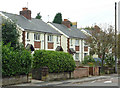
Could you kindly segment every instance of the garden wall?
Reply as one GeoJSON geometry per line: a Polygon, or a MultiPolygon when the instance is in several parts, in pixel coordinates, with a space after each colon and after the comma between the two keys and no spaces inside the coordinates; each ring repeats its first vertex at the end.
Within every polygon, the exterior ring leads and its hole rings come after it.
{"type": "Polygon", "coordinates": [[[99,75],[100,75],[99,68],[100,67],[93,67],[85,66],[82,68],[88,68],[89,74],[90,75],[91,75],[95,76],[96,74],[96,76],[99,75]]]}
{"type": "Polygon", "coordinates": [[[73,73],[73,77],[75,78],[86,77],[84,76],[89,76],[89,72],[88,68],[76,68],[73,73]]]}
{"type": "Polygon", "coordinates": [[[31,82],[31,79],[26,75],[23,75],[19,76],[11,77],[3,78],[2,81],[2,85],[5,86],[9,85],[16,84],[24,83],[31,82]]]}
{"type": "MultiPolygon", "coordinates": [[[[64,79],[75,78],[79,78],[87,76],[89,76],[89,72],[88,68],[74,68],[76,69],[72,72],[68,72],[54,73],[50,73],[46,72],[48,71],[46,68],[41,70],[43,72],[33,70],[34,72],[33,71],[32,75],[34,79],[39,79],[45,81],[55,80],[64,79]],[[37,74],[37,72],[38,72],[38,73],[37,74]]],[[[37,70],[37,69],[36,68],[36,70],[37,70]]],[[[40,70],[40,69],[39,68],[39,70],[40,70]]]]}

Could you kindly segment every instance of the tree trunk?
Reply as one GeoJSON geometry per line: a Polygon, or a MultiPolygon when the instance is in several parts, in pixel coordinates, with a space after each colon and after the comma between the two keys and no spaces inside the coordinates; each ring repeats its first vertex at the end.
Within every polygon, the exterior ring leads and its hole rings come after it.
{"type": "Polygon", "coordinates": [[[105,51],[102,56],[102,62],[101,71],[103,74],[104,70],[104,63],[105,55],[105,51]]]}

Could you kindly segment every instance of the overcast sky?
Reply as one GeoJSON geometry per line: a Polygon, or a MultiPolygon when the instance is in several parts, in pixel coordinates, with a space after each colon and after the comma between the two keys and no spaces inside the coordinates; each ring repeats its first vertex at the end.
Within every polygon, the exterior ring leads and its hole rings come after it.
{"type": "Polygon", "coordinates": [[[99,25],[102,24],[106,23],[107,24],[114,25],[114,8],[115,2],[117,2],[120,0],[1,0],[0,3],[0,11],[3,11],[16,14],[19,14],[19,11],[21,11],[23,7],[28,7],[32,12],[32,17],[34,18],[37,14],[39,12],[41,13],[42,19],[42,20],[46,22],[51,21],[53,21],[54,17],[57,14],[55,13],[61,12],[62,14],[62,18],[64,19],[68,19],[73,22],[77,22],[78,24],[78,28],[82,27],[91,26],[95,24],[99,25]],[[28,6],[27,4],[28,1],[28,6]],[[48,16],[49,14],[49,18],[48,16]]]}

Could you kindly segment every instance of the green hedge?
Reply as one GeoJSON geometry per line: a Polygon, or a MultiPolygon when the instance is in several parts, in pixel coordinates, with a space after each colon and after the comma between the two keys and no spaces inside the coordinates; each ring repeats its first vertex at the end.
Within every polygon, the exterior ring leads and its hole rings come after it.
{"type": "Polygon", "coordinates": [[[32,58],[30,53],[28,51],[24,50],[16,51],[11,47],[10,48],[10,44],[6,45],[3,45],[2,48],[2,75],[3,77],[7,77],[19,75],[23,75],[28,74],[31,68],[31,62],[32,58]]]}
{"type": "Polygon", "coordinates": [[[49,72],[51,73],[56,72],[69,72],[74,71],[75,67],[75,62],[72,56],[72,55],[69,54],[69,53],[54,51],[50,51],[40,50],[36,50],[34,54],[33,63],[33,69],[42,67],[47,66],[49,68],[49,72]]]}

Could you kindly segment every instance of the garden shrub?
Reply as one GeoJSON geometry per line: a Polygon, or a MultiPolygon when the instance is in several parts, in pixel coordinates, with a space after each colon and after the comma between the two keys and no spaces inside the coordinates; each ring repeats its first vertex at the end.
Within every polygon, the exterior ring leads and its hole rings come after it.
{"type": "Polygon", "coordinates": [[[113,55],[111,54],[112,55],[108,54],[110,55],[106,55],[105,61],[105,65],[109,67],[114,67],[115,63],[115,59],[113,55]]]}
{"type": "Polygon", "coordinates": [[[75,67],[75,62],[72,56],[73,55],[71,55],[68,53],[62,52],[58,51],[60,52],[56,51],[50,51],[40,50],[36,50],[34,54],[33,63],[33,69],[38,68],[40,68],[46,66],[49,68],[49,72],[51,73],[56,72],[69,72],[74,71],[75,67]]]}
{"type": "Polygon", "coordinates": [[[27,75],[29,72],[31,68],[31,62],[32,58],[30,52],[29,52],[26,50],[25,49],[20,51],[15,51],[13,47],[9,47],[12,45],[8,44],[7,45],[3,45],[2,48],[2,75],[3,77],[7,77],[21,75],[27,75]]]}
{"type": "Polygon", "coordinates": [[[89,56],[85,56],[84,58],[84,62],[83,60],[82,64],[87,65],[93,66],[95,63],[95,59],[94,61],[93,57],[88,55],[89,56]]]}

